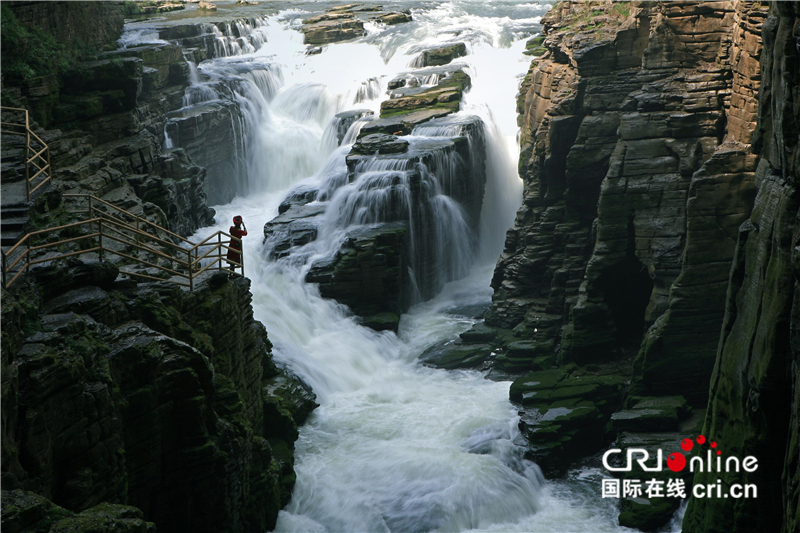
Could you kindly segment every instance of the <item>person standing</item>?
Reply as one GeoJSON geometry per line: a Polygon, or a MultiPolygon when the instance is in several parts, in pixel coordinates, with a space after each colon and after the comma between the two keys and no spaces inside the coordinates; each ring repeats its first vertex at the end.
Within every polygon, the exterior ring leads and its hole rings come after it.
{"type": "Polygon", "coordinates": [[[246,227],[241,216],[238,215],[233,218],[234,225],[230,227],[229,232],[234,238],[230,240],[227,256],[230,271],[235,272],[236,267],[242,265],[242,238],[248,234],[246,227]]]}

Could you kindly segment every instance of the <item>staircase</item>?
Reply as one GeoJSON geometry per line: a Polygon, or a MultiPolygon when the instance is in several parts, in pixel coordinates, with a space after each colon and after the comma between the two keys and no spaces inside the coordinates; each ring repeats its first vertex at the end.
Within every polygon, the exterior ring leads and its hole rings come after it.
{"type": "Polygon", "coordinates": [[[145,219],[90,194],[63,194],[64,201],[79,203],[72,210],[75,214],[87,216],[81,221],[26,233],[2,253],[2,286],[7,289],[34,266],[81,255],[88,255],[90,259],[111,260],[117,264],[121,275],[155,281],[167,281],[193,290],[198,276],[209,270],[224,270],[227,262],[231,275],[244,275],[244,255],[238,263],[225,258],[232,242],[242,240],[222,231],[218,231],[199,243],[195,243],[145,219]]]}
{"type": "Polygon", "coordinates": [[[63,201],[77,203],[72,212],[86,216],[82,221],[32,232],[33,199],[51,179],[49,148],[31,129],[27,110],[1,107],[2,119],[0,126],[3,151],[0,187],[0,245],[2,249],[2,285],[7,289],[35,265],[88,254],[102,261],[110,259],[117,263],[122,275],[157,281],[169,281],[193,290],[196,278],[205,271],[212,269],[223,270],[228,262],[231,274],[244,275],[243,254],[240,262],[229,261],[225,256],[231,242],[241,240],[219,230],[198,244],[90,194],[63,194],[63,201]]]}
{"type": "Polygon", "coordinates": [[[0,107],[0,135],[2,139],[2,160],[0,166],[2,177],[0,184],[0,246],[4,252],[19,241],[24,234],[31,229],[32,201],[51,180],[51,169],[48,145],[31,129],[29,114],[27,110],[18,108],[0,107]]]}

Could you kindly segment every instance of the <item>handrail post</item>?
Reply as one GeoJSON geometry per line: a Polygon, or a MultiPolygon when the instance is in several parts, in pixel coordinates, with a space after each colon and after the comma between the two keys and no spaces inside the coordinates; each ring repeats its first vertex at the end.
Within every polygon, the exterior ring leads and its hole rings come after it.
{"type": "Polygon", "coordinates": [[[99,258],[102,263],[103,260],[103,223],[102,219],[98,219],[99,233],[99,258]]]}
{"type": "Polygon", "coordinates": [[[30,132],[29,115],[27,109],[25,111],[26,141],[25,160],[26,193],[26,201],[30,201],[30,171],[29,167],[30,151],[30,132]]]}
{"type": "Polygon", "coordinates": [[[218,237],[218,267],[219,271],[223,271],[223,267],[222,250],[223,250],[221,240],[221,233],[219,232],[217,233],[218,237]]]}
{"type": "Polygon", "coordinates": [[[191,249],[187,249],[188,263],[188,269],[189,281],[190,291],[193,291],[193,277],[192,258],[191,249]]]}
{"type": "Polygon", "coordinates": [[[26,201],[30,201],[30,168],[28,160],[28,156],[29,150],[26,145],[25,156],[25,174],[26,196],[26,201]]]}

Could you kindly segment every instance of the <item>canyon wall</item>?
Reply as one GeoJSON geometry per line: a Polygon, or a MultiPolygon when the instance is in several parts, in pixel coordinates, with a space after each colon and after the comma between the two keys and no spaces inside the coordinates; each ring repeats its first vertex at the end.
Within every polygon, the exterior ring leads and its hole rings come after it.
{"type": "MultiPolygon", "coordinates": [[[[494,274],[495,296],[485,323],[495,330],[496,370],[537,371],[517,381],[511,391],[524,406],[540,388],[559,388],[538,379],[551,364],[577,363],[586,370],[615,366],[630,378],[625,411],[611,415],[611,425],[621,428],[636,397],[682,395],[698,410],[708,407],[703,428],[683,429],[689,437],[695,430],[715,441],[725,456],[757,456],[760,468],[753,474],[696,474],[695,483],[753,483],[758,487],[758,499],[691,499],[683,531],[798,531],[798,389],[798,227],[798,45],[800,37],[797,3],[687,2],[560,2],[543,20],[544,34],[528,47],[539,53],[523,82],[518,101],[521,131],[520,174],[524,181],[524,201],[494,274]]],[[[523,423],[533,454],[541,446],[542,424],[534,419],[530,430],[523,423]]],[[[632,504],[623,499],[620,524],[632,504]]],[[[625,431],[648,431],[639,422],[625,431]]],[[[630,438],[624,432],[616,443],[623,446],[630,438]]]]}
{"type": "Polygon", "coordinates": [[[732,483],[752,483],[758,487],[757,499],[692,499],[684,518],[684,532],[800,531],[800,426],[797,421],[800,410],[800,337],[800,199],[798,193],[800,178],[800,8],[796,2],[775,2],[770,5],[769,16],[763,24],[764,49],[761,58],[762,88],[757,101],[758,125],[753,142],[759,159],[755,176],[756,197],[751,216],[739,231],[725,306],[725,315],[710,387],[710,401],[703,431],[717,440],[725,455],[752,456],[758,458],[758,469],[751,473],[696,473],[695,483],[713,483],[720,477],[726,486],[732,483]]]}
{"type": "MultiPolygon", "coordinates": [[[[293,453],[298,427],[316,406],[313,395],[304,384],[273,363],[269,339],[263,325],[254,320],[248,280],[209,270],[190,292],[168,282],[141,283],[118,277],[119,265],[88,255],[40,264],[2,293],[2,528],[11,531],[258,531],[273,529],[279,509],[288,502],[294,482],[293,453]]],[[[58,44],[52,46],[71,61],[54,66],[51,74],[3,80],[3,104],[31,109],[34,130],[49,144],[54,173],[51,187],[31,203],[19,198],[27,216],[26,231],[63,224],[77,217],[63,193],[89,193],[186,236],[214,220],[207,199],[207,173],[184,148],[165,148],[165,115],[181,106],[191,71],[180,44],[173,42],[115,49],[122,26],[121,3],[57,2],[3,4],[3,31],[24,28],[58,44]],[[83,51],[74,48],[75,42],[88,45],[83,51]]],[[[182,31],[195,33],[192,52],[202,58],[217,53],[220,40],[192,25],[182,31]]],[[[5,186],[22,175],[13,162],[14,148],[4,135],[3,209],[12,199],[5,186]]]]}
{"type": "Polygon", "coordinates": [[[80,512],[108,502],[134,506],[161,531],[256,531],[273,528],[280,508],[288,502],[294,481],[292,450],[298,427],[315,406],[312,394],[273,364],[265,327],[253,319],[249,281],[241,277],[231,282],[223,271],[207,277],[192,293],[167,282],[139,284],[129,281],[116,281],[117,268],[106,262],[74,260],[36,266],[31,283],[17,282],[12,293],[3,291],[2,401],[3,407],[3,489],[30,491],[69,511],[80,512]]]}
{"type": "Polygon", "coordinates": [[[755,97],[759,87],[760,30],[767,8],[756,3],[640,2],[592,5],[562,2],[544,19],[546,53],[534,61],[523,83],[518,103],[522,126],[520,169],[525,185],[523,204],[492,279],[496,293],[486,323],[533,341],[532,357],[556,351],[559,362],[593,363],[635,357],[632,388],[639,394],[681,394],[700,407],[705,403],[718,340],[715,333],[722,323],[727,282],[740,225],[748,218],[755,195],[756,156],[751,148],[757,110],[755,97]]]}

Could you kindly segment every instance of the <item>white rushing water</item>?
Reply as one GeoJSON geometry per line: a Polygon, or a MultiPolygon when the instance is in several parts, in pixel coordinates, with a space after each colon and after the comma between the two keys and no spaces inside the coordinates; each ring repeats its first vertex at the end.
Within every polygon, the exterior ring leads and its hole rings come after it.
{"type": "MultiPolygon", "coordinates": [[[[491,273],[521,199],[522,184],[516,174],[517,156],[515,94],[530,60],[521,53],[548,4],[456,0],[449,2],[393,2],[392,6],[412,9],[414,22],[391,27],[368,25],[369,35],[355,41],[327,46],[321,54],[307,56],[297,26],[304,15],[329,7],[326,3],[299,3],[271,18],[261,18],[249,34],[259,37],[233,45],[223,31],[216,30],[220,58],[197,65],[195,83],[187,92],[183,105],[198,105],[226,95],[239,101],[245,113],[238,130],[245,181],[231,204],[217,206],[217,226],[200,231],[197,238],[228,227],[233,215],[242,215],[251,234],[243,240],[247,275],[252,281],[254,316],[265,324],[274,345],[274,356],[312,386],[321,404],[302,429],[296,447],[297,482],[289,506],[279,514],[277,532],[559,531],[630,531],[616,525],[616,510],[611,501],[599,499],[601,472],[588,468],[561,482],[544,482],[537,466],[521,458],[516,410],[508,400],[509,383],[489,381],[476,371],[443,371],[421,366],[416,359],[428,346],[457,336],[476,321],[458,310],[489,305],[491,273]],[[471,244],[458,245],[460,269],[433,300],[414,306],[402,319],[399,334],[381,333],[359,326],[343,306],[320,297],[316,287],[303,282],[309,259],[334,250],[342,230],[368,216],[361,212],[342,221],[339,207],[326,213],[319,241],[288,260],[268,261],[261,233],[287,192],[300,185],[326,190],[332,207],[356,201],[342,192],[359,184],[344,187],[346,146],[339,148],[329,128],[336,113],[351,109],[379,109],[388,81],[408,68],[420,50],[439,44],[466,41],[469,55],[457,61],[467,64],[474,84],[462,104],[462,114],[479,115],[484,121],[487,150],[487,182],[479,234],[471,244]]],[[[436,137],[448,132],[421,128],[412,137],[436,137]]],[[[344,144],[354,141],[358,126],[349,132],[344,144]]]]}

